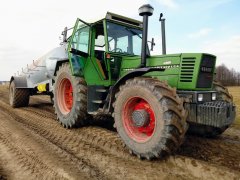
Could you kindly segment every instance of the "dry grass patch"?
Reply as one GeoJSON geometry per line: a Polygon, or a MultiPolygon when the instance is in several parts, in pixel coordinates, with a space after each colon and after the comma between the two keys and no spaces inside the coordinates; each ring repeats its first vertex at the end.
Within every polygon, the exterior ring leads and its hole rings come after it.
{"type": "Polygon", "coordinates": [[[236,106],[237,110],[237,114],[236,119],[234,123],[238,125],[240,125],[240,86],[236,86],[238,87],[228,87],[230,93],[232,94],[234,102],[236,106]]]}

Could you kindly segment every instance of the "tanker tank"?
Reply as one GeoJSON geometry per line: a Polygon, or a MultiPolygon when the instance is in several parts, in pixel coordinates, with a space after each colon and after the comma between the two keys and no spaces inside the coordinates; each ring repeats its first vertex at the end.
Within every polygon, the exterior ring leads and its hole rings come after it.
{"type": "Polygon", "coordinates": [[[16,88],[23,88],[30,89],[32,95],[42,92],[49,94],[49,92],[52,92],[53,88],[53,84],[54,76],[56,72],[58,65],[62,64],[63,62],[68,61],[67,40],[68,40],[67,35],[67,31],[72,29],[73,28],[67,29],[66,27],[62,33],[63,37],[63,41],[61,42],[60,46],[53,49],[46,54],[36,60],[33,60],[32,64],[28,65],[24,68],[21,69],[21,73],[20,74],[19,72],[17,76],[12,76],[10,82],[14,80],[15,80],[15,84],[16,88]]]}

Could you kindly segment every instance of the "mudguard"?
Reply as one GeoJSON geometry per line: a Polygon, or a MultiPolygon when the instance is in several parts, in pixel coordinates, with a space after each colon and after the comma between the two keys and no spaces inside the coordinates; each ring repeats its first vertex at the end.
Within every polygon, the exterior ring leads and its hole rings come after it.
{"type": "Polygon", "coordinates": [[[12,76],[10,80],[10,84],[14,79],[15,87],[18,88],[29,88],[27,84],[27,80],[26,77],[22,76],[16,77],[18,76],[12,76]]]}
{"type": "Polygon", "coordinates": [[[109,94],[110,94],[108,106],[108,110],[106,111],[111,112],[113,111],[113,109],[112,105],[115,94],[117,91],[120,85],[124,83],[127,80],[132,78],[141,76],[149,72],[156,71],[163,71],[166,69],[162,68],[150,67],[147,67],[143,68],[139,68],[131,71],[119,79],[114,85],[114,86],[111,87],[109,94]]]}

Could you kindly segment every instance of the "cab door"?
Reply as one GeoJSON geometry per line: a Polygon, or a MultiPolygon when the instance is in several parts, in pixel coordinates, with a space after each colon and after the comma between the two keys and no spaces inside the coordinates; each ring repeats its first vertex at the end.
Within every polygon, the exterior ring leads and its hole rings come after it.
{"type": "Polygon", "coordinates": [[[83,73],[85,65],[89,57],[89,53],[90,35],[90,26],[86,23],[83,21],[79,19],[78,18],[75,24],[73,32],[68,45],[68,54],[71,67],[72,73],[74,76],[83,76],[84,73],[83,73]]]}

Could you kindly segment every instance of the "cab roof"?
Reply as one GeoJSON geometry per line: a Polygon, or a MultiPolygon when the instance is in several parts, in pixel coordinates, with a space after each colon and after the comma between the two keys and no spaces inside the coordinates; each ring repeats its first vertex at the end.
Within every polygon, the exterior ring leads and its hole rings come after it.
{"type": "Polygon", "coordinates": [[[131,18],[116,14],[115,13],[107,12],[105,17],[90,24],[96,24],[104,20],[104,19],[113,21],[122,23],[130,25],[140,27],[138,28],[142,28],[142,24],[143,24],[142,22],[131,18]]]}

